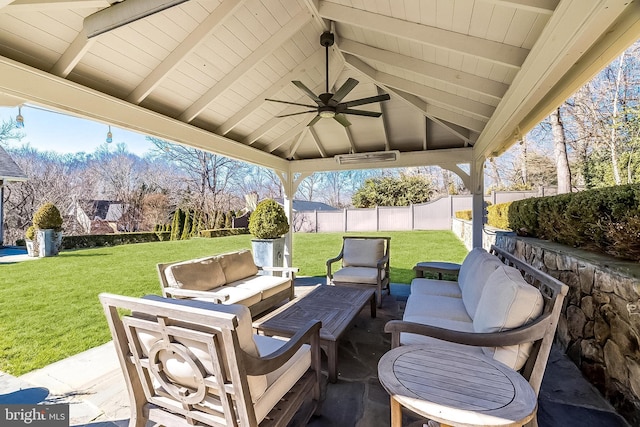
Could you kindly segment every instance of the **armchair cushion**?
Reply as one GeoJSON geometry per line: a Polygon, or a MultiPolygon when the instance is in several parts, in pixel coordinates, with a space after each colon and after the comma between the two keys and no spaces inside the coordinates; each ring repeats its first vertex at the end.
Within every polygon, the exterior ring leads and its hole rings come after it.
{"type": "Polygon", "coordinates": [[[204,259],[191,260],[178,263],[172,265],[167,268],[165,274],[167,283],[170,287],[204,291],[212,289],[225,283],[225,275],[220,264],[215,257],[202,258],[204,259]]]}
{"type": "MultiPolygon", "coordinates": [[[[332,279],[336,282],[359,283],[376,284],[377,282],[378,270],[374,267],[358,267],[353,266],[349,267],[345,267],[335,272],[332,279]]],[[[380,280],[385,279],[385,271],[381,269],[380,274],[380,280]]]]}
{"type": "Polygon", "coordinates": [[[254,262],[252,254],[249,250],[243,250],[243,251],[219,255],[219,261],[226,279],[226,283],[229,283],[255,275],[258,273],[258,269],[254,262]]]}
{"type": "MultiPolygon", "coordinates": [[[[481,301],[473,321],[473,328],[475,332],[484,333],[500,332],[528,324],[542,314],[544,301],[539,290],[525,282],[518,270],[512,267],[501,265],[489,277],[482,293],[481,301]]],[[[519,345],[495,348],[483,348],[483,352],[489,356],[519,370],[524,364],[529,356],[532,343],[525,343],[519,345]]]]}
{"type": "MultiPolygon", "coordinates": [[[[311,366],[311,353],[309,345],[303,345],[288,362],[276,370],[265,375],[267,382],[267,389],[255,403],[256,418],[263,419],[288,390],[290,390],[293,386],[311,366]]],[[[259,335],[254,335],[254,339],[260,354],[263,357],[279,349],[279,348],[287,342],[278,338],[259,335]]]]}
{"type": "Polygon", "coordinates": [[[365,267],[376,268],[377,266],[377,262],[384,256],[385,242],[383,239],[365,239],[349,238],[344,240],[343,255],[343,266],[365,267]]]}
{"type": "Polygon", "coordinates": [[[467,312],[471,318],[475,318],[476,313],[483,290],[489,280],[488,279],[495,270],[503,265],[498,258],[485,252],[483,252],[473,264],[474,271],[466,279],[465,285],[461,285],[462,298],[467,312]]]}

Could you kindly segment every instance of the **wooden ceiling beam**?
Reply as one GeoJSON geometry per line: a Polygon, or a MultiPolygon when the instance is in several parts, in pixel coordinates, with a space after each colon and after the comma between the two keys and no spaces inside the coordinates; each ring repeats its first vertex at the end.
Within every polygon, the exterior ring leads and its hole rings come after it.
{"type": "Polygon", "coordinates": [[[529,51],[523,48],[467,35],[456,32],[428,26],[404,20],[349,7],[326,1],[320,1],[318,11],[323,18],[376,31],[385,34],[451,51],[462,53],[512,69],[519,69],[526,58],[529,51]]]}
{"type": "Polygon", "coordinates": [[[68,10],[94,8],[107,8],[110,6],[110,2],[106,0],[13,0],[0,0],[0,13],[31,12],[39,12],[47,10],[68,10]]]}
{"type": "Polygon", "coordinates": [[[310,14],[305,8],[295,16],[271,37],[234,68],[234,71],[227,74],[212,87],[201,97],[189,107],[179,116],[179,120],[186,122],[190,122],[209,106],[212,102],[234,83],[282,45],[301,29],[311,18],[310,14]]]}
{"type": "Polygon", "coordinates": [[[505,6],[546,15],[551,15],[561,0],[480,0],[487,3],[505,6]]]}
{"type": "Polygon", "coordinates": [[[244,4],[246,0],[225,0],[214,9],[211,14],[194,29],[145,79],[131,92],[127,98],[128,101],[138,105],[141,102],[190,54],[197,48],[217,29],[244,4]]]}
{"type": "Polygon", "coordinates": [[[74,40],[51,69],[50,72],[55,75],[61,77],[66,78],[89,50],[94,43],[95,39],[88,39],[84,30],[81,30],[74,40]]]}
{"type": "Polygon", "coordinates": [[[460,87],[464,88],[483,95],[491,97],[498,102],[504,95],[508,89],[508,85],[500,82],[468,73],[397,53],[366,45],[352,40],[341,38],[339,48],[342,52],[365,59],[375,61],[390,66],[399,68],[424,76],[460,87]]]}

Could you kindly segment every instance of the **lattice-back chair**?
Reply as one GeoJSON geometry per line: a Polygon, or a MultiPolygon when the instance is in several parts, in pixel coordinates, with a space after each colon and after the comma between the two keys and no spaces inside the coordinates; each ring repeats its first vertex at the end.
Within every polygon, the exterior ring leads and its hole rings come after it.
{"type": "Polygon", "coordinates": [[[376,285],[378,307],[382,306],[382,292],[385,288],[390,294],[389,280],[390,268],[389,261],[390,237],[344,236],[342,248],[338,256],[327,261],[327,284],[344,285],[376,285]],[[331,264],[341,261],[341,268],[333,273],[331,264]]]}
{"type": "Polygon", "coordinates": [[[236,426],[245,427],[285,426],[293,419],[304,426],[318,406],[321,379],[319,336],[320,322],[310,322],[289,340],[253,335],[249,309],[241,305],[224,305],[192,300],[175,300],[154,296],[134,298],[102,293],[99,298],[104,308],[129,392],[131,404],[130,426],[144,427],[148,420],[167,426],[236,426]]]}

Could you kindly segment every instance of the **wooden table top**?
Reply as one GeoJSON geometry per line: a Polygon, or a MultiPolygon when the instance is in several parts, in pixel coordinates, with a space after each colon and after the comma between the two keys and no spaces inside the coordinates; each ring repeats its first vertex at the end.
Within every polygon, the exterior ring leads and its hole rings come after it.
{"type": "Polygon", "coordinates": [[[282,334],[286,336],[293,335],[307,320],[320,320],[322,324],[320,335],[321,340],[337,341],[364,306],[372,300],[375,290],[369,287],[360,288],[341,286],[320,285],[304,297],[297,298],[253,323],[253,327],[260,331],[271,335],[282,334]]]}
{"type": "Polygon", "coordinates": [[[447,425],[460,426],[520,426],[532,419],[537,409],[537,397],[528,382],[517,372],[486,356],[472,355],[436,346],[409,345],[395,348],[381,357],[378,368],[380,382],[393,399],[408,409],[420,415],[447,425]]]}

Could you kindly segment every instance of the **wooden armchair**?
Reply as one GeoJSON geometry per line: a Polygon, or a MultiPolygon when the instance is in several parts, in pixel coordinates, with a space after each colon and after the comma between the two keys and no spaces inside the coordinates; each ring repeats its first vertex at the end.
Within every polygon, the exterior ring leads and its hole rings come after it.
{"type": "Polygon", "coordinates": [[[382,306],[382,290],[386,289],[390,294],[389,280],[390,268],[389,261],[390,237],[354,237],[344,236],[342,248],[338,256],[327,260],[327,284],[344,285],[373,285],[377,287],[377,299],[378,307],[382,306]],[[332,270],[332,264],[342,260],[340,269],[333,274],[332,270]]]}
{"type": "Polygon", "coordinates": [[[318,406],[321,374],[319,336],[320,322],[311,321],[290,339],[286,340],[253,335],[249,308],[241,305],[224,305],[192,300],[175,300],[152,296],[140,299],[101,293],[100,299],[105,311],[130,396],[131,412],[130,427],[144,427],[149,420],[166,426],[286,426],[292,419],[305,425],[318,406]]]}

